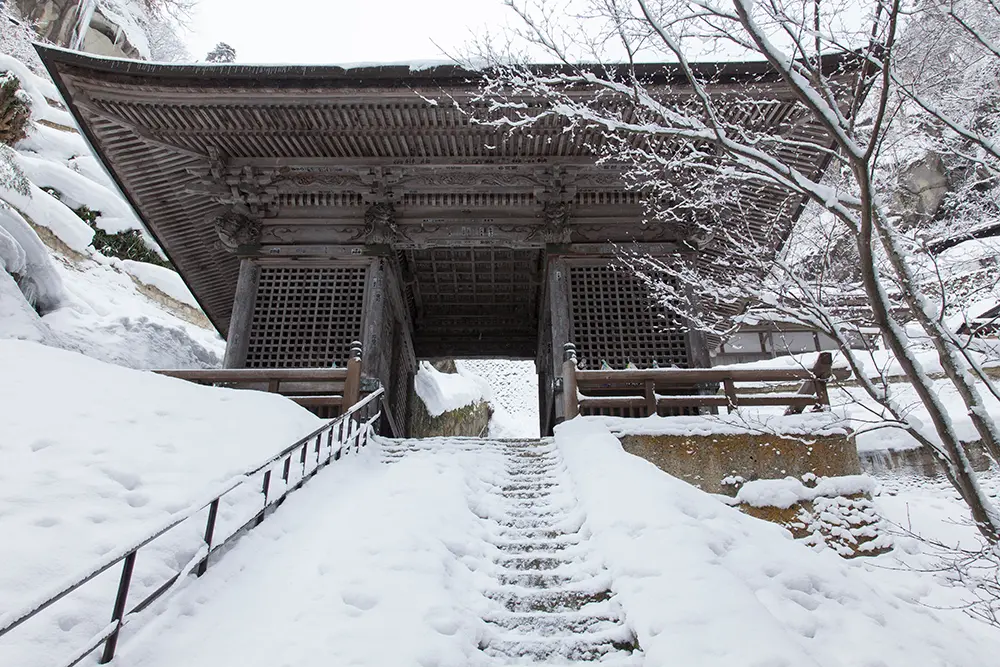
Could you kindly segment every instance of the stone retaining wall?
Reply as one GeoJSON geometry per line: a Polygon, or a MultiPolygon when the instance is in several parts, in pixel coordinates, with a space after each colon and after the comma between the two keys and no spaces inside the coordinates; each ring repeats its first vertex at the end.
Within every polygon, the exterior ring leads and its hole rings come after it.
{"type": "Polygon", "coordinates": [[[620,439],[626,451],[650,461],[666,472],[708,492],[728,494],[732,489],[722,481],[730,477],[739,477],[747,481],[759,479],[781,479],[789,476],[799,478],[808,473],[821,477],[841,476],[859,474],[861,470],[854,442],[846,435],[832,435],[807,438],[754,434],[718,434],[714,435],[621,435],[620,439]]]}

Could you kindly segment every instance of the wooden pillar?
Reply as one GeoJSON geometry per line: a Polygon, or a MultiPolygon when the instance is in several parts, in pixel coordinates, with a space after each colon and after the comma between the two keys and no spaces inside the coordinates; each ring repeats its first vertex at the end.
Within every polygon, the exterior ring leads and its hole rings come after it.
{"type": "MultiPolygon", "coordinates": [[[[570,302],[569,283],[569,270],[566,260],[557,257],[550,259],[548,266],[548,295],[551,337],[552,335],[551,378],[562,378],[563,367],[562,355],[558,353],[563,350],[565,344],[570,342],[570,319],[572,315],[570,302]]],[[[566,418],[564,401],[553,398],[555,413],[555,418],[553,426],[561,422],[566,418]]]]}
{"type": "Polygon", "coordinates": [[[385,333],[385,318],[390,316],[387,307],[387,264],[384,259],[378,258],[373,260],[369,268],[364,297],[362,332],[362,345],[365,352],[363,356],[361,369],[364,377],[379,379],[385,386],[388,378],[386,357],[390,353],[391,339],[383,340],[385,333]]]}
{"type": "Polygon", "coordinates": [[[243,258],[240,263],[240,267],[234,302],[227,335],[227,343],[224,361],[224,368],[245,368],[249,340],[249,336],[254,310],[260,274],[260,267],[253,259],[243,258]]]}
{"type": "MultiPolygon", "coordinates": [[[[711,367],[711,358],[706,334],[703,331],[695,329],[688,324],[689,328],[687,336],[688,358],[689,366],[693,368],[706,368],[711,367]]],[[[697,296],[694,292],[692,288],[688,287],[685,291],[689,306],[694,313],[700,313],[700,304],[697,296]]]]}

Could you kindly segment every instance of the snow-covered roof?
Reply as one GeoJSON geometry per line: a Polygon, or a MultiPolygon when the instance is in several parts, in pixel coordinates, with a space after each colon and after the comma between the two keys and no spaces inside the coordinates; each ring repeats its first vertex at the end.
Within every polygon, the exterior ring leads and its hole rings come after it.
{"type": "MultiPolygon", "coordinates": [[[[546,243],[671,242],[679,232],[664,225],[643,225],[642,201],[624,180],[625,166],[595,162],[604,134],[594,127],[568,134],[565,121],[556,115],[519,130],[474,123],[456,101],[472,105],[481,74],[458,66],[373,65],[360,67],[220,64],[170,65],[96,57],[40,46],[40,55],[91,145],[218,329],[227,332],[237,281],[239,258],[219,247],[213,222],[235,197],[268,207],[269,220],[285,215],[330,220],[326,235],[334,225],[357,230],[317,242],[331,247],[364,242],[363,224],[373,186],[370,176],[394,179],[406,193],[393,210],[403,228],[425,230],[427,219],[491,228],[479,244],[525,229],[517,241],[540,250],[546,243]],[[540,221],[538,196],[568,169],[572,170],[573,213],[563,237],[554,240],[535,230],[540,221]],[[505,196],[518,200],[475,210],[460,202],[440,203],[443,192],[452,197],[505,196]]],[[[695,70],[726,92],[734,83],[753,84],[726,101],[724,113],[730,122],[760,129],[783,125],[803,140],[788,159],[805,173],[819,174],[828,158],[815,139],[826,133],[808,118],[768,63],[700,63],[695,70]],[[756,104],[745,104],[745,95],[755,96],[756,104]]],[[[798,213],[797,199],[776,185],[741,189],[746,221],[751,227],[772,231],[776,220],[790,221],[798,213]]],[[[648,85],[690,94],[684,73],[674,64],[642,64],[635,71],[648,85]]],[[[269,256],[292,251],[279,239],[261,242],[269,256]]],[[[849,59],[832,57],[824,62],[831,72],[850,64],[849,59]]],[[[532,65],[536,72],[560,72],[565,65],[532,65]]]]}

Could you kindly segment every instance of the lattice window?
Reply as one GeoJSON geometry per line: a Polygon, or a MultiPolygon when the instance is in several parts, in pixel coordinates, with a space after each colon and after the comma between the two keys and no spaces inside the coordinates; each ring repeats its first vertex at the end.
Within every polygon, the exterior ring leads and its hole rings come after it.
{"type": "Polygon", "coordinates": [[[645,286],[635,277],[606,265],[579,266],[569,266],[571,318],[570,336],[577,349],[578,356],[587,368],[598,369],[604,360],[613,368],[622,369],[630,362],[641,368],[649,368],[655,360],[660,367],[687,367],[689,363],[687,334],[674,313],[651,299],[645,286]]]}
{"type": "Polygon", "coordinates": [[[262,267],[248,345],[247,367],[326,367],[346,365],[351,341],[360,339],[367,268],[363,266],[349,267],[262,267]]]}

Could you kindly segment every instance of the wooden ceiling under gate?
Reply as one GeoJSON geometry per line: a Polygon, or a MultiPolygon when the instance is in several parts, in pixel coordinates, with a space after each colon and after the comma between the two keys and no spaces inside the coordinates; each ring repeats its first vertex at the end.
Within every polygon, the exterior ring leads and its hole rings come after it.
{"type": "MultiPolygon", "coordinates": [[[[595,164],[594,152],[604,141],[598,131],[568,132],[555,115],[516,132],[470,122],[469,115],[446,100],[468,103],[476,92],[476,74],[449,65],[416,71],[396,66],[362,68],[269,66],[174,66],[95,58],[63,50],[39,47],[40,54],[85,135],[219,331],[227,334],[241,256],[333,258],[371,254],[402,256],[420,337],[459,330],[459,313],[488,310],[497,316],[494,332],[465,330],[463,335],[507,338],[515,348],[537,327],[538,261],[542,249],[556,246],[587,254],[608,253],[607,242],[639,241],[664,254],[689,232],[674,225],[644,223],[639,195],[625,187],[621,164],[595,164]],[[526,298],[513,310],[505,300],[526,298]]],[[[786,127],[790,138],[815,141],[823,131],[802,117],[790,94],[768,74],[766,63],[715,65],[720,88],[753,80],[764,101],[727,106],[728,118],[749,127],[786,127]]],[[[762,229],[793,220],[802,202],[779,188],[759,185],[740,193],[747,220],[762,229]]],[[[826,156],[821,150],[789,149],[788,161],[809,174],[820,173],[826,156]]],[[[683,86],[675,67],[641,65],[654,86],[683,86]]]]}

